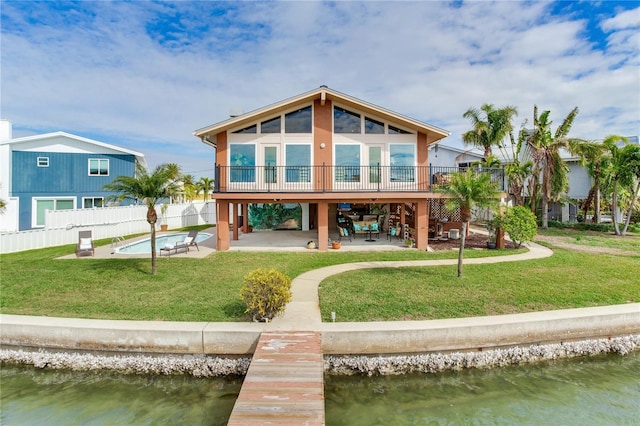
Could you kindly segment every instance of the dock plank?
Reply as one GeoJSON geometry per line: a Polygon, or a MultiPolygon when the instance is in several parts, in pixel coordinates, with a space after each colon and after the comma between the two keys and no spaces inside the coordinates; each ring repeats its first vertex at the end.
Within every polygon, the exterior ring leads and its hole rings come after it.
{"type": "Polygon", "coordinates": [[[324,403],[323,358],[320,332],[297,332],[268,332],[262,333],[239,395],[234,407],[228,424],[232,426],[265,424],[263,425],[325,425],[324,403]]]}

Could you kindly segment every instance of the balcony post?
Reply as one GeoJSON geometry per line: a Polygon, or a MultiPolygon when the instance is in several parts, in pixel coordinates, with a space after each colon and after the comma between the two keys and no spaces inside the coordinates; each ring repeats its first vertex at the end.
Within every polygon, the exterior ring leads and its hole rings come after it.
{"type": "Polygon", "coordinates": [[[222,167],[218,164],[215,165],[214,178],[214,193],[219,193],[220,191],[220,167],[222,167]]]}

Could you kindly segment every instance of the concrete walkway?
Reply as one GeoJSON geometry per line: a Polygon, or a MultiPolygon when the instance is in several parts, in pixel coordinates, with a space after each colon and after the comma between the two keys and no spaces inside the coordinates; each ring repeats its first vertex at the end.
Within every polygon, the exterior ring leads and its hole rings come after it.
{"type": "MultiPolygon", "coordinates": [[[[279,330],[322,330],[322,322],[319,303],[318,287],[321,282],[330,276],[349,271],[364,269],[375,268],[425,267],[432,266],[457,265],[457,259],[445,259],[439,260],[389,261],[363,262],[334,265],[314,270],[301,274],[292,281],[292,301],[287,305],[283,315],[272,320],[272,328],[279,330]]],[[[527,244],[528,251],[512,255],[466,259],[462,262],[466,265],[473,264],[483,264],[522,261],[550,257],[553,253],[550,249],[534,243],[527,244]]]]}

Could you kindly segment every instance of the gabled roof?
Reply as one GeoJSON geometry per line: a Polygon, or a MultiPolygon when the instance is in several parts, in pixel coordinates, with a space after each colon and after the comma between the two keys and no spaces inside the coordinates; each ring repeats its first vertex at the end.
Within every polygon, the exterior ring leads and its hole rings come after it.
{"type": "Polygon", "coordinates": [[[147,166],[144,154],[102,142],[60,131],[6,140],[0,142],[0,145],[15,145],[44,142],[51,139],[61,137],[102,148],[103,153],[109,153],[108,151],[114,151],[110,153],[117,153],[132,155],[136,157],[137,161],[146,167],[147,166]]]}
{"type": "Polygon", "coordinates": [[[427,134],[427,143],[432,144],[445,137],[449,136],[450,132],[415,119],[397,113],[328,88],[326,85],[318,88],[238,116],[232,117],[224,121],[196,130],[193,134],[207,144],[215,146],[216,135],[230,129],[254,122],[261,119],[269,117],[278,112],[317,100],[323,101],[328,100],[338,103],[347,107],[352,107],[358,110],[392,122],[417,132],[421,132],[427,134]]]}

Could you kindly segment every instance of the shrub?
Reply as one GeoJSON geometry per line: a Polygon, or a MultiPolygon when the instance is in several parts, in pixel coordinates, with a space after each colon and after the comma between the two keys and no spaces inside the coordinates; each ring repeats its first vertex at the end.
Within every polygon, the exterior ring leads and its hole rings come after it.
{"type": "Polygon", "coordinates": [[[534,238],[537,233],[537,223],[535,215],[527,208],[521,206],[517,206],[512,208],[507,208],[501,221],[501,226],[515,244],[518,249],[522,243],[530,241],[534,238]]]}
{"type": "Polygon", "coordinates": [[[268,271],[264,269],[256,269],[244,277],[244,281],[240,295],[246,306],[245,312],[251,314],[253,320],[271,320],[277,315],[283,312],[286,305],[291,299],[291,279],[284,274],[273,269],[268,271]]]}

